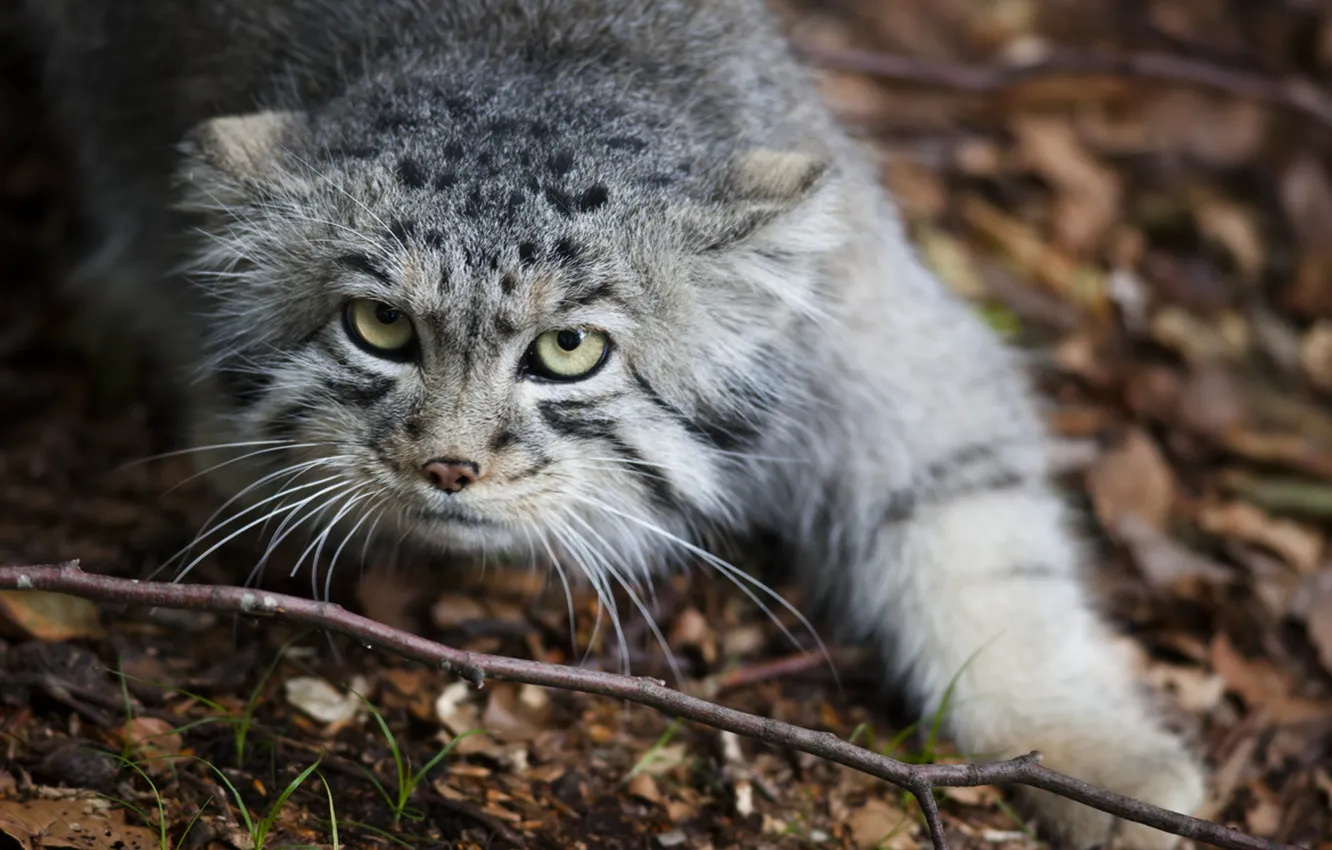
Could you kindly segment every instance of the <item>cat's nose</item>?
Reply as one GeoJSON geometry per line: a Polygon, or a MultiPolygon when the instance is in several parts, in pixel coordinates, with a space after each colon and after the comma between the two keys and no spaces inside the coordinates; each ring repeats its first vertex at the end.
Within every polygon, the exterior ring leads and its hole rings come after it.
{"type": "Polygon", "coordinates": [[[450,493],[456,493],[462,490],[468,485],[476,482],[480,476],[477,464],[470,461],[438,459],[427,462],[423,468],[424,474],[438,489],[450,493]]]}

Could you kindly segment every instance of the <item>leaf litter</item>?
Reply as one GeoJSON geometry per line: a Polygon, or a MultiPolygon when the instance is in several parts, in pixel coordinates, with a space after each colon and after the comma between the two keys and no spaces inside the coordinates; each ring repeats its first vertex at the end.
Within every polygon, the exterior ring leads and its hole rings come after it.
{"type": "MultiPolygon", "coordinates": [[[[896,192],[923,258],[999,332],[1027,350],[1059,445],[1061,479],[1080,514],[1094,591],[1127,635],[1144,675],[1215,768],[1206,815],[1280,841],[1332,849],[1332,580],[1332,177],[1332,118],[1319,110],[1332,79],[1332,14],[1302,3],[1222,4],[1051,0],[788,0],[783,8],[798,43],[825,60],[824,93],[885,155],[884,181],[896,192]],[[853,53],[896,57],[880,74],[838,60],[853,53]]],[[[308,778],[275,815],[280,843],[331,846],[329,798],[344,847],[917,847],[925,839],[914,803],[870,777],[597,698],[491,682],[482,690],[345,642],[307,635],[263,677],[293,632],[278,625],[88,606],[47,594],[0,596],[0,832],[23,846],[115,847],[157,846],[157,817],[192,847],[241,847],[245,839],[237,797],[260,816],[310,764],[330,789],[308,778]],[[413,793],[398,829],[368,774],[391,787],[396,757],[418,767],[454,746],[413,793]],[[349,688],[364,695],[388,726],[387,739],[349,688]],[[115,761],[122,754],[142,764],[142,776],[115,761]]],[[[180,458],[126,467],[127,462],[168,449],[170,419],[131,355],[86,335],[50,285],[68,261],[69,205],[60,164],[17,61],[0,82],[0,243],[7,282],[0,290],[0,561],[29,564],[79,558],[88,568],[142,578],[183,545],[217,504],[180,458]]],[[[844,687],[721,582],[659,582],[653,606],[690,689],[739,708],[834,732],[904,757],[957,761],[960,755],[882,710],[872,659],[852,648],[833,648],[844,687]]],[[[621,660],[595,599],[580,591],[570,625],[558,583],[521,565],[422,580],[392,561],[347,571],[340,596],[387,620],[474,650],[618,670],[621,660]]],[[[947,789],[940,806],[957,847],[1036,846],[994,789],[947,789]]],[[[670,675],[650,631],[634,621],[627,625],[633,673],[670,675]]],[[[249,573],[254,551],[238,544],[205,558],[200,573],[216,581],[249,573]]]]}

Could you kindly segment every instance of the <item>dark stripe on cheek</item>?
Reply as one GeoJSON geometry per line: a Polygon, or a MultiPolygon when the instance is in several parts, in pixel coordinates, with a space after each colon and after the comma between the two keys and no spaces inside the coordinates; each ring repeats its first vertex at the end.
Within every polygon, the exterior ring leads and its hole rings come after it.
{"type": "MultiPolygon", "coordinates": [[[[661,396],[644,376],[636,370],[630,370],[633,378],[649,401],[673,419],[695,439],[724,451],[733,451],[753,444],[759,436],[759,431],[753,423],[737,415],[715,410],[703,410],[697,418],[691,417],[661,396]]],[[[754,408],[756,412],[764,408],[756,404],[754,408]]]]}
{"type": "Polygon", "coordinates": [[[676,511],[680,509],[681,501],[675,489],[660,468],[646,464],[646,459],[634,448],[617,437],[610,439],[610,443],[616,452],[634,463],[624,471],[633,480],[646,488],[654,503],[659,510],[676,511]]]}
{"type": "Polygon", "coordinates": [[[648,464],[641,454],[618,435],[613,420],[594,414],[587,416],[582,414],[595,406],[595,402],[558,402],[547,401],[538,403],[538,412],[553,431],[572,437],[604,441],[620,456],[633,463],[626,464],[623,474],[636,483],[646,488],[655,505],[662,510],[678,511],[682,502],[671,484],[660,470],[648,464]]]}
{"type": "Polygon", "coordinates": [[[609,439],[615,437],[614,420],[594,414],[589,416],[583,414],[592,406],[585,402],[568,402],[542,401],[537,404],[538,412],[549,428],[566,436],[588,439],[609,439]]]}
{"type": "Polygon", "coordinates": [[[322,387],[337,400],[362,408],[372,407],[381,401],[391,392],[395,385],[395,380],[376,375],[371,381],[364,382],[330,379],[321,380],[322,387]]]}

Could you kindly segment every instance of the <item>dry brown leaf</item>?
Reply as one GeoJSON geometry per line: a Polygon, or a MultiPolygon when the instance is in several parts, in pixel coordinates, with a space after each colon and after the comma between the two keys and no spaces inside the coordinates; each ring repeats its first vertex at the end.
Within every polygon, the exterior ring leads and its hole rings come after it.
{"type": "Polygon", "coordinates": [[[1325,586],[1310,603],[1306,613],[1306,626],[1310,641],[1317,651],[1320,660],[1325,670],[1332,674],[1332,586],[1325,586]]]}
{"type": "Polygon", "coordinates": [[[1280,180],[1280,197],[1287,221],[1293,229],[1303,246],[1308,249],[1327,251],[1329,238],[1332,234],[1332,185],[1322,164],[1312,154],[1305,154],[1296,158],[1283,170],[1280,180]]]}
{"type": "Polygon", "coordinates": [[[1094,266],[1076,263],[1066,252],[1046,243],[1036,230],[976,195],[968,195],[961,201],[961,213],[969,225],[994,242],[1020,270],[1071,303],[1089,311],[1098,318],[1108,317],[1110,313],[1109,289],[1104,272],[1094,266]]]}
{"type": "Polygon", "coordinates": [[[0,798],[0,836],[12,838],[12,845],[19,850],[111,850],[115,848],[148,848],[160,845],[150,829],[126,823],[126,810],[114,807],[107,799],[47,799],[39,798],[23,800],[0,798]]]}
{"type": "Polygon", "coordinates": [[[1240,695],[1252,707],[1262,706],[1276,723],[1290,723],[1327,716],[1332,707],[1321,703],[1291,695],[1292,683],[1288,676],[1267,662],[1247,659],[1239,654],[1224,634],[1219,633],[1214,636],[1210,646],[1212,667],[1225,681],[1229,690],[1240,695]]]}
{"type": "Polygon", "coordinates": [[[1098,162],[1088,153],[1068,122],[1060,118],[1027,115],[1014,120],[1013,129],[1023,162],[1055,187],[1057,198],[1053,223],[1059,246],[1075,254],[1086,254],[1098,244],[1120,216],[1121,188],[1118,174],[1098,162]]]}
{"type": "Polygon", "coordinates": [[[44,641],[55,642],[84,638],[100,637],[103,633],[97,604],[92,601],[67,595],[42,591],[23,590],[19,591],[0,591],[0,625],[9,624],[25,636],[44,641]]]}
{"type": "Polygon", "coordinates": [[[649,802],[656,803],[661,802],[661,795],[655,779],[649,773],[641,772],[630,779],[626,786],[628,793],[649,802]]]}
{"type": "Polygon", "coordinates": [[[1102,525],[1110,533],[1116,533],[1124,517],[1137,517],[1156,530],[1162,530],[1167,526],[1176,495],[1176,483],[1168,463],[1152,438],[1144,430],[1135,427],[1130,430],[1120,444],[1100,457],[1087,472],[1086,481],[1096,514],[1102,525]]]}
{"type": "Polygon", "coordinates": [[[534,705],[532,700],[523,701],[520,686],[510,683],[497,683],[487,688],[490,696],[479,725],[500,740],[506,742],[528,742],[534,740],[547,727],[548,713],[548,702],[534,705]]]}
{"type": "Polygon", "coordinates": [[[1263,243],[1254,211],[1209,189],[1196,189],[1189,194],[1200,232],[1225,248],[1235,262],[1244,279],[1250,281],[1255,281],[1265,265],[1268,251],[1263,243]]]}
{"type": "Polygon", "coordinates": [[[183,745],[183,738],[170,723],[160,718],[142,716],[131,718],[118,731],[118,743],[129,747],[136,758],[146,761],[145,768],[150,773],[158,774],[172,769],[171,757],[180,755],[183,745]]]}
{"type": "Polygon", "coordinates": [[[719,653],[717,636],[707,619],[696,607],[688,606],[677,616],[668,637],[668,645],[674,648],[693,647],[698,649],[706,663],[711,664],[715,662],[719,653]]]}
{"type": "Polygon", "coordinates": [[[1205,714],[1217,706],[1225,695],[1226,683],[1221,676],[1198,667],[1159,663],[1152,663],[1147,666],[1147,680],[1156,688],[1169,694],[1179,707],[1193,714],[1205,714]]]}
{"type": "Polygon", "coordinates": [[[1205,320],[1177,306],[1168,305],[1157,311],[1150,320],[1150,335],[1157,343],[1177,351],[1192,365],[1197,366],[1241,360],[1252,349],[1252,334],[1246,320],[1237,313],[1229,311],[1205,320]]]}
{"type": "Polygon", "coordinates": [[[872,797],[859,808],[852,811],[847,820],[854,846],[863,850],[872,850],[887,845],[891,845],[892,839],[904,833],[909,842],[908,846],[914,846],[914,839],[910,834],[910,821],[906,813],[884,798],[872,797]]]}
{"type": "Polygon", "coordinates": [[[458,629],[469,623],[486,617],[486,610],[476,598],[462,594],[444,594],[439,597],[431,607],[431,620],[438,629],[449,630],[458,629]]]}
{"type": "Polygon", "coordinates": [[[1332,320],[1323,320],[1316,322],[1301,338],[1299,348],[1299,359],[1300,365],[1305,374],[1314,385],[1325,391],[1332,391],[1332,320]]]}
{"type": "Polygon", "coordinates": [[[1230,581],[1232,575],[1222,565],[1191,550],[1134,514],[1122,516],[1112,532],[1129,549],[1135,563],[1145,578],[1155,587],[1166,589],[1177,588],[1181,583],[1196,580],[1220,584],[1230,581]]]}
{"type": "Polygon", "coordinates": [[[1235,501],[1221,504],[1206,504],[1199,509],[1197,516],[1199,526],[1209,533],[1252,543],[1272,551],[1301,573],[1310,574],[1320,567],[1324,546],[1323,536],[1317,529],[1291,520],[1273,518],[1257,507],[1245,502],[1235,501]]]}

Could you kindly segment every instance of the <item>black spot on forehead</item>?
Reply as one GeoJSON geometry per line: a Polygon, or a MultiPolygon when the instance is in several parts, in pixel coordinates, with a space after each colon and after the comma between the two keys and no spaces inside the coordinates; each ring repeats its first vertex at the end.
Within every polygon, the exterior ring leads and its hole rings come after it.
{"type": "Polygon", "coordinates": [[[440,231],[434,229],[426,231],[423,238],[427,246],[435,250],[443,250],[445,243],[445,239],[444,234],[440,231]]]}
{"type": "Polygon", "coordinates": [[[537,259],[540,252],[539,248],[534,242],[521,242],[518,247],[518,253],[520,264],[524,266],[531,266],[537,259]]]}
{"type": "Polygon", "coordinates": [[[604,144],[609,148],[615,150],[626,150],[634,152],[641,152],[649,146],[645,140],[639,138],[627,136],[616,136],[604,140],[604,144]]]}
{"type": "Polygon", "coordinates": [[[489,131],[492,135],[500,136],[511,135],[521,130],[524,122],[519,119],[507,117],[501,117],[491,121],[488,127],[489,131]]]}
{"type": "Polygon", "coordinates": [[[425,167],[419,160],[409,156],[405,156],[399,160],[395,172],[395,176],[402,185],[411,189],[420,189],[427,185],[429,177],[425,167]]]}
{"type": "Polygon", "coordinates": [[[515,291],[518,285],[518,280],[516,276],[512,274],[507,273],[502,275],[499,282],[502,292],[507,295],[515,291]]]}
{"type": "Polygon", "coordinates": [[[454,119],[462,119],[475,118],[477,114],[477,107],[471,100],[465,97],[456,95],[445,95],[442,101],[445,108],[454,119]]]}
{"type": "Polygon", "coordinates": [[[563,176],[569,173],[574,167],[574,156],[572,152],[567,150],[561,150],[552,154],[547,160],[547,164],[552,173],[558,176],[563,176]]]}
{"type": "Polygon", "coordinates": [[[506,205],[506,211],[509,217],[514,217],[522,207],[526,199],[525,194],[520,190],[515,189],[510,192],[506,205]]]}
{"type": "Polygon", "coordinates": [[[447,144],[442,148],[442,152],[445,157],[452,160],[459,160],[463,158],[465,154],[465,150],[461,144],[457,142],[452,142],[447,144]]]}
{"type": "Polygon", "coordinates": [[[556,242],[552,250],[552,259],[561,264],[572,264],[580,261],[584,253],[583,247],[567,237],[556,242]]]}
{"type": "Polygon", "coordinates": [[[441,191],[451,188],[456,185],[458,178],[456,172],[450,171],[444,171],[436,176],[433,183],[434,188],[441,191]]]}
{"type": "Polygon", "coordinates": [[[577,200],[576,206],[579,212],[591,212],[605,205],[609,199],[609,192],[606,186],[599,184],[595,184],[584,191],[577,200]]]}
{"type": "Polygon", "coordinates": [[[416,126],[419,122],[416,117],[401,111],[385,111],[376,116],[372,126],[375,131],[382,132],[388,132],[416,126]]]}

